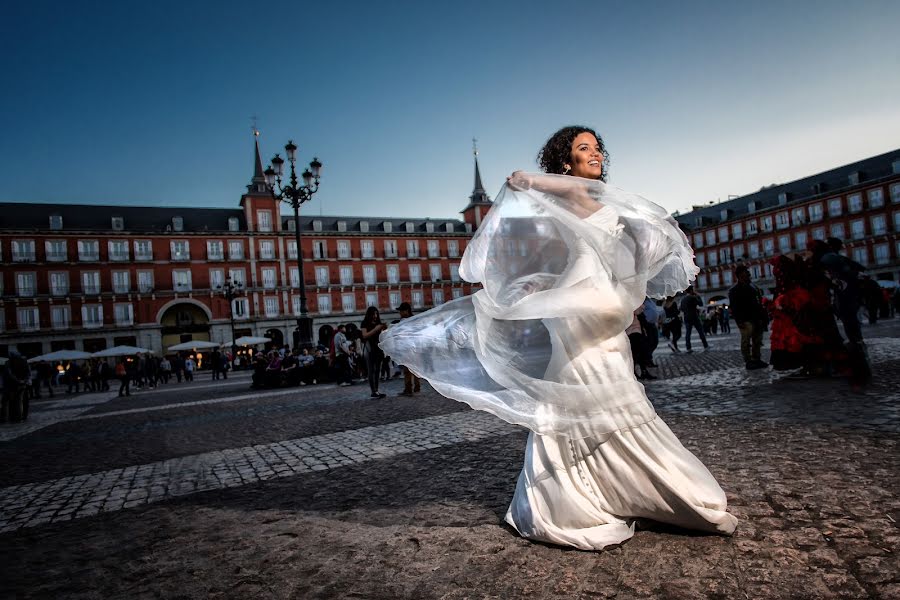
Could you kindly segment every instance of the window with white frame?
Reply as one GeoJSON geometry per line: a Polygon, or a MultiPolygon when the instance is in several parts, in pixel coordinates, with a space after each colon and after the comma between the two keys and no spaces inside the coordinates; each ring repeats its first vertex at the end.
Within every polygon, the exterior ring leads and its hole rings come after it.
{"type": "Polygon", "coordinates": [[[249,299],[245,297],[232,299],[232,310],[235,319],[247,319],[250,315],[250,310],[249,299]]]}
{"type": "Polygon", "coordinates": [[[338,232],[346,232],[347,230],[347,222],[342,220],[338,220],[340,221],[337,221],[337,228],[338,232]]]}
{"type": "Polygon", "coordinates": [[[884,204],[884,197],[883,190],[880,188],[868,190],[867,195],[869,208],[881,208],[884,204]]]}
{"type": "Polygon", "coordinates": [[[292,303],[292,307],[293,315],[297,316],[301,314],[302,298],[296,295],[291,297],[292,303]]]}
{"type": "Polygon", "coordinates": [[[236,217],[228,217],[228,230],[234,232],[239,231],[240,227],[240,220],[236,217]]]}
{"type": "Polygon", "coordinates": [[[411,264],[408,266],[409,272],[409,281],[412,283],[421,283],[421,266],[418,264],[411,264]]]}
{"type": "Polygon", "coordinates": [[[315,268],[316,284],[319,287],[327,287],[330,282],[330,277],[329,268],[326,266],[318,266],[315,268]]]}
{"type": "Polygon", "coordinates": [[[361,252],[362,258],[374,258],[374,242],[371,240],[361,240],[361,252]]]}
{"type": "Polygon", "coordinates": [[[705,232],[705,239],[706,245],[713,245],[716,243],[715,230],[711,229],[705,232]]]}
{"type": "Polygon", "coordinates": [[[79,260],[85,262],[94,262],[99,261],[99,242],[95,240],[78,240],[78,250],[79,260]]]}
{"type": "Polygon", "coordinates": [[[266,267],[261,269],[262,283],[264,289],[275,289],[277,284],[276,279],[276,269],[273,267],[266,267]]]}
{"type": "Polygon", "coordinates": [[[36,295],[36,274],[32,272],[18,272],[16,275],[16,284],[17,296],[22,297],[32,297],[36,295]]]}
{"type": "Polygon", "coordinates": [[[889,252],[889,248],[888,244],[878,244],[873,247],[874,252],[874,256],[876,264],[880,265],[887,264],[890,260],[889,252]]]}
{"type": "Polygon", "coordinates": [[[753,279],[758,279],[762,277],[762,271],[760,265],[751,265],[750,268],[751,275],[753,279]]]}
{"type": "Polygon", "coordinates": [[[228,244],[229,252],[229,256],[230,260],[242,260],[244,257],[244,246],[243,241],[239,240],[229,240],[228,244]]]}
{"type": "Polygon", "coordinates": [[[852,252],[852,256],[853,260],[864,266],[868,265],[868,252],[866,246],[861,246],[853,248],[852,252]]]}
{"type": "Polygon", "coordinates": [[[790,235],[781,235],[778,239],[779,251],[782,253],[786,253],[790,252],[791,248],[791,239],[790,235]]]}
{"type": "Polygon", "coordinates": [[[323,259],[327,258],[327,240],[313,240],[313,259],[323,259]]]}
{"type": "Polygon", "coordinates": [[[318,312],[322,314],[326,314],[331,313],[332,308],[331,301],[331,296],[328,294],[318,294],[317,300],[318,312]]]}
{"type": "Polygon", "coordinates": [[[290,286],[295,289],[300,289],[300,280],[299,271],[298,267],[291,267],[289,270],[289,274],[290,286]]]}
{"type": "Polygon", "coordinates": [[[769,232],[773,230],[773,219],[771,215],[768,215],[761,218],[761,229],[765,232],[769,232]]]}
{"type": "Polygon", "coordinates": [[[426,232],[430,233],[434,232],[434,223],[429,221],[426,221],[426,232]]]}
{"type": "Polygon", "coordinates": [[[98,328],[103,326],[103,307],[99,304],[85,304],[81,306],[82,320],[82,326],[85,328],[98,328]]]}
{"type": "Polygon", "coordinates": [[[438,306],[444,303],[444,294],[443,290],[439,289],[433,289],[432,292],[432,303],[434,306],[438,306]]]}
{"type": "Polygon", "coordinates": [[[855,193],[847,196],[847,200],[848,204],[848,212],[855,213],[863,210],[862,195],[859,193],[855,193]]]}
{"type": "Polygon", "coordinates": [[[224,259],[224,243],[220,240],[209,240],[207,243],[207,260],[219,261],[224,259]]]}
{"type": "Polygon", "coordinates": [[[50,272],[49,276],[50,290],[52,296],[63,297],[69,294],[69,272],[50,272]]]}
{"type": "Polygon", "coordinates": [[[728,226],[723,226],[718,228],[718,241],[723,242],[728,241],[728,226]]]}
{"type": "Polygon", "coordinates": [[[115,324],[119,326],[133,325],[133,305],[130,303],[116,303],[114,306],[114,314],[115,324]]]}
{"type": "Polygon", "coordinates": [[[845,229],[843,223],[833,223],[830,228],[831,236],[843,240],[845,237],[845,229]]]}
{"type": "Polygon", "coordinates": [[[61,230],[63,227],[63,219],[61,215],[49,215],[49,228],[52,230],[61,230]]]}
{"type": "Polygon", "coordinates": [[[55,305],[51,307],[51,327],[54,329],[66,329],[70,327],[71,321],[71,311],[69,306],[65,305],[55,305]]]}
{"type": "Polygon", "coordinates": [[[893,214],[894,230],[896,231],[900,231],[900,211],[895,211],[893,214]]]}
{"type": "Polygon", "coordinates": [[[790,222],[788,212],[783,211],[776,214],[776,227],[781,230],[790,226],[790,222]]]}
{"type": "Polygon", "coordinates": [[[411,221],[407,221],[405,224],[405,229],[407,233],[411,233],[415,231],[415,223],[411,221]]]}
{"type": "Polygon", "coordinates": [[[886,217],[882,214],[880,215],[875,215],[871,217],[872,235],[878,235],[885,234],[887,229],[886,224],[886,217]]]}
{"type": "Polygon", "coordinates": [[[67,259],[67,245],[66,240],[46,240],[45,244],[46,260],[49,262],[65,262],[67,259]]]}
{"type": "Polygon", "coordinates": [[[113,271],[112,274],[113,292],[119,294],[127,294],[130,290],[130,275],[129,271],[113,271]]]}
{"type": "Polygon", "coordinates": [[[216,268],[218,269],[210,269],[209,272],[210,290],[219,290],[223,288],[225,283],[225,274],[224,269],[216,268]]]}
{"type": "Polygon", "coordinates": [[[764,255],[769,256],[774,255],[775,251],[775,244],[773,238],[766,238],[763,242],[764,255]]]}
{"type": "Polygon", "coordinates": [[[891,200],[894,204],[900,202],[900,183],[895,183],[890,186],[890,190],[891,200]]]}
{"type": "Polygon", "coordinates": [[[177,292],[192,291],[192,284],[191,271],[185,269],[183,270],[175,270],[172,272],[173,278],[173,289],[177,292]]]}
{"type": "Polygon", "coordinates": [[[340,267],[339,271],[340,283],[344,286],[348,286],[353,284],[353,270],[352,266],[346,265],[340,267]]]}
{"type": "Polygon", "coordinates": [[[694,244],[694,248],[702,248],[703,246],[703,237],[701,233],[696,233],[693,237],[694,244]]]}
{"type": "Polygon", "coordinates": [[[767,279],[772,279],[774,276],[773,269],[773,265],[770,263],[766,263],[764,266],[764,277],[767,279]]]}
{"type": "Polygon", "coordinates": [[[842,202],[841,198],[833,198],[828,201],[828,213],[830,217],[834,217],[842,215],[842,202]]]}
{"type": "Polygon", "coordinates": [[[397,246],[397,242],[394,240],[384,240],[384,256],[387,258],[396,258],[398,255],[397,246]]]}
{"type": "Polygon", "coordinates": [[[455,231],[455,227],[453,223],[452,222],[448,222],[446,223],[445,224],[445,231],[449,233],[451,233],[455,231]]]}
{"type": "Polygon", "coordinates": [[[138,287],[138,291],[141,293],[150,293],[154,288],[153,271],[137,271],[138,287]]]}
{"type": "Polygon", "coordinates": [[[339,240],[337,243],[337,248],[338,258],[343,259],[347,259],[351,258],[351,246],[349,241],[345,240],[339,240]]]}
{"type": "Polygon", "coordinates": [[[450,280],[453,282],[460,282],[459,268],[459,264],[450,264],[450,280]]]}
{"type": "Polygon", "coordinates": [[[720,274],[717,272],[712,272],[710,275],[710,287],[713,289],[719,288],[721,286],[720,279],[720,274]]]}
{"type": "Polygon", "coordinates": [[[402,303],[401,298],[401,293],[398,291],[389,291],[389,297],[390,309],[394,310],[402,303]]]}
{"type": "Polygon", "coordinates": [[[752,241],[748,243],[748,254],[750,258],[759,258],[759,241],[752,241]]]}
{"type": "Polygon", "coordinates": [[[825,240],[826,236],[824,227],[817,227],[812,230],[812,239],[819,240],[825,240]]]}
{"type": "Polygon", "coordinates": [[[424,308],[424,295],[422,290],[412,290],[411,296],[413,308],[424,308]]]}
{"type": "Polygon", "coordinates": [[[379,296],[377,292],[366,292],[365,297],[366,307],[372,307],[379,308],[379,296]]]}
{"type": "Polygon", "coordinates": [[[746,222],[746,229],[748,235],[754,235],[758,232],[757,225],[757,219],[753,219],[746,222]]]}
{"type": "Polygon", "coordinates": [[[134,252],[134,259],[138,261],[147,261],[153,259],[152,240],[136,240],[133,242],[134,252]]]}
{"type": "Polygon", "coordinates": [[[33,262],[36,260],[35,251],[35,244],[34,240],[12,240],[12,260],[15,262],[33,262]]]}
{"type": "Polygon", "coordinates": [[[270,210],[257,210],[257,221],[258,231],[263,232],[268,232],[272,231],[272,214],[270,210]]]}
{"type": "Polygon", "coordinates": [[[808,206],[809,221],[816,222],[820,221],[823,217],[823,207],[821,203],[816,203],[808,206]]]}
{"type": "Polygon", "coordinates": [[[864,220],[860,219],[851,221],[850,225],[851,231],[851,235],[852,239],[862,239],[865,235],[865,231],[864,220]]]}
{"type": "Polygon", "coordinates": [[[110,261],[129,261],[129,242],[126,238],[122,240],[108,240],[108,252],[110,261]]]}
{"type": "Polygon", "coordinates": [[[264,308],[265,316],[269,318],[273,318],[279,316],[279,302],[277,297],[269,296],[264,297],[264,308]]]}
{"type": "Polygon", "coordinates": [[[448,257],[454,258],[459,256],[459,242],[456,240],[447,240],[448,257]]]}
{"type": "Polygon", "coordinates": [[[437,282],[442,280],[442,270],[440,264],[430,264],[429,266],[430,278],[432,282],[437,282]]]}
{"type": "Polygon", "coordinates": [[[399,265],[386,265],[387,276],[387,280],[389,284],[399,284],[399,265]]]}
{"type": "Polygon", "coordinates": [[[745,254],[744,249],[744,244],[737,244],[733,246],[733,257],[735,261],[743,259],[745,254]]]}
{"type": "Polygon", "coordinates": [[[464,292],[462,288],[452,288],[451,292],[452,296],[453,299],[457,299],[462,297],[464,292]]]}
{"type": "Polygon", "coordinates": [[[733,283],[733,276],[732,271],[729,270],[722,273],[723,285],[726,286],[731,286],[733,283]]]}
{"type": "Polygon", "coordinates": [[[183,218],[179,216],[172,217],[172,227],[174,231],[179,232],[183,231],[184,227],[184,223],[183,218]]]}
{"type": "Polygon", "coordinates": [[[289,240],[287,243],[287,255],[288,259],[297,260],[297,245],[295,240],[289,240]]]}
{"type": "Polygon", "coordinates": [[[388,233],[392,232],[392,222],[388,221],[384,221],[386,222],[383,222],[383,231],[387,233],[388,233]]]}
{"type": "Polygon", "coordinates": [[[707,275],[701,274],[697,276],[696,285],[698,289],[703,290],[707,288],[707,275]]]}
{"type": "Polygon", "coordinates": [[[407,240],[406,243],[407,258],[419,258],[419,244],[418,240],[407,240]]]}
{"type": "Polygon", "coordinates": [[[731,261],[731,248],[726,246],[719,249],[719,258],[721,263],[725,264],[731,261]]]}
{"type": "Polygon", "coordinates": [[[342,301],[342,309],[344,313],[350,313],[355,312],[356,308],[355,303],[355,293],[343,293],[341,297],[342,301]]]}
{"type": "Polygon", "coordinates": [[[242,287],[246,288],[246,283],[245,270],[242,268],[238,268],[234,269],[229,269],[229,276],[231,279],[233,285],[242,287]]]}
{"type": "Polygon", "coordinates": [[[275,245],[273,240],[259,240],[259,256],[260,260],[275,260],[275,245]]]}
{"type": "Polygon", "coordinates": [[[21,307],[17,309],[17,317],[18,329],[21,331],[35,331],[40,329],[40,325],[39,312],[37,307],[21,307]]]}
{"type": "Polygon", "coordinates": [[[82,293],[90,295],[98,295],[101,293],[100,278],[100,273],[97,271],[87,271],[82,273],[82,293]]]}
{"type": "Polygon", "coordinates": [[[700,267],[705,267],[706,265],[706,254],[705,252],[701,252],[697,254],[696,253],[695,259],[696,265],[700,267]]]}
{"type": "Polygon", "coordinates": [[[363,232],[368,232],[369,230],[369,222],[365,220],[361,220],[359,223],[360,231],[363,232]]]}
{"type": "Polygon", "coordinates": [[[718,264],[718,253],[714,250],[709,250],[707,253],[707,258],[709,265],[714,266],[718,264]]]}
{"type": "Polygon", "coordinates": [[[806,209],[803,207],[797,207],[792,210],[792,224],[795,226],[803,224],[806,222],[806,209]]]}
{"type": "Polygon", "coordinates": [[[363,265],[363,277],[365,285],[375,285],[377,280],[376,279],[376,267],[373,265],[363,265]]]}
{"type": "Polygon", "coordinates": [[[440,253],[439,240],[428,240],[427,243],[428,256],[431,258],[439,257],[440,253]]]}
{"type": "Polygon", "coordinates": [[[312,223],[313,227],[313,231],[320,232],[322,231],[323,227],[323,225],[321,220],[313,220],[312,223]]]}
{"type": "Polygon", "coordinates": [[[731,225],[732,235],[732,239],[741,239],[743,236],[743,227],[742,223],[738,222],[731,225]]]}
{"type": "Polygon", "coordinates": [[[807,233],[804,231],[799,231],[794,233],[795,247],[799,251],[805,250],[807,246],[807,233]]]}
{"type": "Polygon", "coordinates": [[[185,261],[190,260],[190,255],[189,244],[187,240],[173,240],[170,242],[171,256],[172,261],[185,261]]]}

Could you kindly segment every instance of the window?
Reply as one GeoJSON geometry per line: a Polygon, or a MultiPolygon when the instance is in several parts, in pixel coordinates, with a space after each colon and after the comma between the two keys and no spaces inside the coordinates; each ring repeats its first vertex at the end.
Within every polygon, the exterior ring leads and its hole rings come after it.
{"type": "Polygon", "coordinates": [[[850,194],[847,198],[848,204],[848,212],[853,213],[861,211],[863,209],[862,200],[862,196],[860,193],[850,194]]]}
{"type": "Polygon", "coordinates": [[[729,270],[722,273],[722,277],[724,286],[731,286],[733,283],[733,276],[732,271],[729,270]]]}
{"type": "Polygon", "coordinates": [[[230,240],[228,244],[229,252],[229,258],[232,260],[242,260],[244,257],[244,249],[243,242],[239,240],[230,240]]]}
{"type": "Polygon", "coordinates": [[[94,240],[78,240],[78,252],[80,261],[89,262],[94,262],[99,261],[99,243],[94,240]]]}
{"type": "Polygon", "coordinates": [[[746,229],[748,235],[754,235],[758,232],[757,227],[757,220],[753,219],[746,222],[746,229]]]}
{"type": "Polygon", "coordinates": [[[435,307],[444,303],[444,294],[443,290],[437,289],[432,290],[432,302],[435,307]]]}
{"type": "Polygon", "coordinates": [[[812,230],[812,238],[816,240],[825,240],[825,227],[817,227],[812,230]]]}
{"type": "Polygon", "coordinates": [[[351,313],[356,311],[355,303],[355,294],[351,293],[343,293],[342,296],[342,309],[344,313],[351,313]]]}
{"type": "Polygon", "coordinates": [[[398,265],[387,265],[386,269],[387,271],[387,279],[389,284],[399,284],[399,269],[398,265]]]}
{"type": "Polygon", "coordinates": [[[326,240],[313,240],[313,255],[314,259],[323,259],[327,258],[327,244],[326,240]]]}
{"type": "Polygon", "coordinates": [[[806,211],[803,207],[793,208],[792,215],[792,222],[794,226],[806,223],[806,211]]]}
{"type": "Polygon", "coordinates": [[[764,255],[769,256],[774,255],[775,251],[774,238],[766,238],[763,242],[764,255]]]}
{"type": "Polygon", "coordinates": [[[732,228],[732,239],[741,239],[743,235],[743,228],[742,223],[734,223],[731,228],[732,228]]]}
{"type": "Polygon", "coordinates": [[[108,245],[109,261],[129,261],[129,244],[128,240],[109,240],[108,245]]]}
{"type": "MultiPolygon", "coordinates": [[[[292,308],[294,316],[298,316],[301,314],[301,310],[302,300],[300,296],[292,296],[291,301],[292,299],[292,308]]],[[[293,223],[293,221],[290,222],[293,223]]]]}
{"type": "Polygon", "coordinates": [[[133,325],[133,305],[130,303],[116,303],[114,306],[114,314],[115,324],[120,326],[133,325]]]}
{"type": "Polygon", "coordinates": [[[365,285],[372,285],[376,284],[376,269],[374,265],[363,265],[363,277],[365,285]]]}
{"type": "Polygon", "coordinates": [[[320,220],[313,220],[312,225],[313,223],[313,231],[320,232],[322,231],[322,221],[320,220]]]}
{"type": "Polygon", "coordinates": [[[46,261],[51,262],[63,262],[67,260],[67,248],[65,240],[45,240],[45,247],[46,261]]]}
{"type": "Polygon", "coordinates": [[[232,309],[235,319],[245,319],[249,318],[250,314],[249,300],[245,297],[232,299],[232,309]]]}
{"type": "Polygon", "coordinates": [[[409,240],[406,242],[407,252],[407,258],[419,258],[419,245],[418,240],[409,240]]]}
{"type": "Polygon", "coordinates": [[[176,292],[183,291],[191,291],[192,289],[191,270],[175,270],[172,272],[173,276],[173,288],[176,292]]]}
{"type": "Polygon", "coordinates": [[[359,222],[359,227],[361,232],[368,232],[369,230],[369,222],[364,220],[363,220],[359,222]]]}
{"type": "Polygon", "coordinates": [[[371,240],[363,240],[361,243],[361,250],[362,258],[374,258],[374,242],[371,240]]]}
{"type": "Polygon", "coordinates": [[[125,227],[124,226],[124,218],[115,216],[111,218],[111,228],[115,231],[123,231],[125,227]]]}
{"type": "Polygon", "coordinates": [[[861,246],[853,248],[852,253],[852,257],[855,261],[864,266],[868,265],[868,254],[866,246],[861,246]]]}
{"type": "Polygon", "coordinates": [[[40,329],[39,311],[37,307],[17,308],[17,317],[18,329],[22,331],[35,331],[40,329]]]}
{"type": "Polygon", "coordinates": [[[128,271],[112,271],[113,292],[119,294],[127,294],[130,290],[130,275],[128,271]]]}
{"type": "Polygon", "coordinates": [[[698,233],[696,233],[693,237],[694,244],[694,248],[702,248],[703,246],[703,238],[702,234],[698,233]]]}
{"type": "Polygon", "coordinates": [[[718,264],[718,253],[714,250],[709,250],[707,253],[707,257],[709,265],[714,266],[718,264]]]}
{"type": "Polygon", "coordinates": [[[463,289],[461,288],[453,288],[452,291],[452,298],[455,299],[461,298],[463,295],[463,289]]]}
{"type": "Polygon", "coordinates": [[[387,258],[396,258],[398,254],[397,253],[397,244],[395,240],[384,240],[384,256],[387,258]]]}
{"type": "Polygon", "coordinates": [[[428,240],[427,244],[428,252],[428,256],[431,258],[435,258],[440,256],[440,249],[438,240],[428,240]]]}
{"type": "Polygon", "coordinates": [[[412,308],[424,308],[424,295],[422,290],[413,290],[411,295],[412,297],[412,308]]]}
{"type": "Polygon", "coordinates": [[[865,222],[861,219],[851,221],[850,225],[851,229],[851,235],[852,239],[862,239],[865,235],[865,222]]]}
{"type": "Polygon", "coordinates": [[[327,314],[331,312],[331,299],[330,295],[326,294],[319,294],[317,298],[318,312],[323,314],[327,314]]]}
{"type": "Polygon", "coordinates": [[[886,234],[886,219],[884,215],[881,215],[876,215],[871,217],[872,234],[877,235],[886,234]]]}
{"type": "Polygon", "coordinates": [[[735,261],[740,260],[744,258],[744,244],[738,244],[733,247],[733,257],[735,261]]]}
{"type": "Polygon", "coordinates": [[[828,213],[830,217],[834,217],[842,215],[842,203],[841,198],[835,198],[828,201],[828,213]]]}
{"type": "Polygon", "coordinates": [[[900,231],[900,211],[895,211],[893,215],[894,225],[894,230],[896,231],[900,231]]]}
{"type": "Polygon", "coordinates": [[[773,230],[773,223],[772,216],[768,215],[761,218],[761,227],[763,232],[769,232],[773,230]]]}
{"type": "Polygon", "coordinates": [[[101,290],[100,285],[100,273],[96,271],[90,271],[88,272],[82,272],[82,293],[90,295],[99,295],[101,290]]]}
{"type": "Polygon", "coordinates": [[[815,203],[808,207],[809,220],[812,222],[816,222],[821,220],[823,216],[823,208],[821,203],[815,203]]]}
{"type": "Polygon", "coordinates": [[[807,233],[804,231],[799,231],[794,234],[795,246],[799,251],[805,250],[807,246],[807,233]]]}
{"type": "Polygon", "coordinates": [[[67,296],[69,293],[69,276],[68,272],[51,272],[49,276],[50,287],[51,295],[61,297],[67,296]]]}
{"type": "Polygon", "coordinates": [[[715,230],[710,229],[706,231],[705,236],[705,240],[707,245],[713,245],[716,243],[715,230]]]}
{"type": "Polygon", "coordinates": [[[448,240],[447,243],[448,252],[448,256],[454,258],[459,256],[459,242],[456,240],[448,240]]]}
{"type": "Polygon", "coordinates": [[[696,286],[698,289],[703,290],[707,288],[707,277],[704,273],[698,276],[696,282],[696,286]]]}
{"type": "Polygon", "coordinates": [[[455,227],[453,223],[449,222],[445,224],[445,231],[449,233],[450,233],[454,232],[455,228],[455,227]]]}
{"type": "Polygon", "coordinates": [[[318,266],[315,268],[316,284],[319,287],[326,287],[330,284],[330,279],[329,268],[326,266],[318,266]]]}
{"type": "Polygon", "coordinates": [[[725,264],[731,261],[731,249],[727,246],[719,249],[719,257],[721,263],[725,264]]]}
{"type": "Polygon", "coordinates": [[[172,218],[172,227],[174,231],[179,232],[183,231],[183,218],[178,216],[172,218]]]}
{"type": "Polygon", "coordinates": [[[717,272],[712,272],[710,275],[710,287],[713,289],[720,287],[720,274],[717,272]]]}
{"type": "Polygon", "coordinates": [[[34,240],[12,240],[12,258],[14,262],[31,262],[35,261],[35,244],[34,240]]]}
{"type": "Polygon", "coordinates": [[[438,282],[442,280],[442,270],[440,264],[430,264],[429,267],[430,274],[430,278],[432,282],[438,282]]]}
{"type": "Polygon", "coordinates": [[[341,221],[337,221],[337,230],[340,232],[346,232],[347,230],[347,225],[346,221],[339,220],[341,221]]]}
{"type": "Polygon", "coordinates": [[[71,312],[69,306],[51,306],[51,325],[53,329],[66,329],[70,327],[71,319],[71,312]]]}
{"type": "Polygon", "coordinates": [[[224,245],[222,241],[218,240],[207,241],[207,259],[219,261],[224,259],[224,245]]]}
{"type": "Polygon", "coordinates": [[[879,244],[874,246],[874,252],[875,260],[876,264],[881,265],[886,264],[890,261],[889,250],[889,246],[886,244],[879,244]]]}
{"type": "Polygon", "coordinates": [[[187,240],[174,240],[170,242],[171,254],[171,259],[174,261],[186,261],[190,260],[189,244],[187,240]]]}
{"type": "Polygon", "coordinates": [[[421,266],[417,264],[409,264],[409,281],[412,283],[421,283],[421,266]]]}
{"type": "Polygon", "coordinates": [[[750,268],[751,275],[753,279],[758,279],[762,277],[762,271],[760,265],[752,265],[750,268]]]}
{"type": "Polygon", "coordinates": [[[134,240],[134,256],[135,260],[142,261],[153,260],[152,241],[150,240],[134,240]]]}
{"type": "Polygon", "coordinates": [[[900,183],[892,184],[890,188],[891,200],[894,203],[900,202],[900,183]]]}
{"type": "Polygon", "coordinates": [[[289,259],[297,260],[297,245],[295,240],[290,240],[287,244],[287,254],[289,259]]]}
{"type": "Polygon", "coordinates": [[[272,267],[261,268],[262,284],[264,289],[275,289],[277,284],[276,279],[276,269],[272,267]]]}
{"type": "Polygon", "coordinates": [[[86,328],[98,328],[103,326],[103,312],[102,305],[98,304],[87,304],[81,306],[82,316],[82,325],[86,328]]]}
{"type": "Polygon", "coordinates": [[[61,230],[63,227],[63,219],[61,215],[49,215],[49,228],[52,230],[61,230]]]}
{"type": "Polygon", "coordinates": [[[365,299],[367,307],[374,307],[379,308],[378,297],[378,292],[367,292],[365,295],[365,299]]]}
{"type": "Polygon", "coordinates": [[[415,225],[412,221],[407,221],[405,224],[405,229],[407,233],[413,233],[415,230],[415,225]]]}
{"type": "Polygon", "coordinates": [[[790,225],[789,217],[787,212],[779,212],[776,216],[776,227],[779,229],[783,229],[789,227],[790,225]]]}
{"type": "Polygon", "coordinates": [[[289,274],[290,286],[293,288],[298,289],[300,288],[300,284],[299,269],[296,267],[291,267],[289,270],[289,274]]]}
{"type": "Polygon", "coordinates": [[[765,266],[764,272],[765,274],[765,278],[770,279],[774,277],[773,269],[773,265],[769,264],[768,262],[765,266]]]}
{"type": "Polygon", "coordinates": [[[831,236],[842,240],[845,238],[845,229],[843,223],[835,223],[830,226],[831,236]]]}
{"type": "Polygon", "coordinates": [[[748,253],[750,258],[759,258],[759,241],[753,241],[748,243],[748,253]]]}
{"type": "Polygon", "coordinates": [[[352,266],[341,266],[339,272],[340,281],[341,285],[345,286],[349,286],[353,284],[353,270],[352,266]]]}
{"type": "Polygon", "coordinates": [[[154,288],[153,271],[137,271],[138,281],[138,291],[141,293],[150,293],[154,288]]]}
{"type": "Polygon", "coordinates": [[[345,240],[339,240],[337,243],[338,258],[343,259],[347,259],[351,258],[351,251],[350,242],[345,240]]]}
{"type": "Polygon", "coordinates": [[[275,252],[274,241],[270,240],[260,240],[259,242],[260,260],[275,260],[275,252]]]}
{"type": "Polygon", "coordinates": [[[779,251],[784,254],[790,252],[791,248],[791,239],[790,235],[780,235],[778,241],[779,251]]]}
{"type": "Polygon", "coordinates": [[[224,269],[210,269],[209,273],[210,289],[214,290],[218,290],[223,288],[225,283],[224,269]]]}
{"type": "Polygon", "coordinates": [[[427,221],[425,225],[426,227],[426,232],[433,233],[434,231],[434,224],[433,222],[427,221]]]}
{"type": "Polygon", "coordinates": [[[695,256],[695,261],[698,267],[705,267],[706,263],[705,252],[701,252],[695,256]]]}
{"type": "Polygon", "coordinates": [[[719,242],[723,242],[728,241],[728,226],[723,226],[718,228],[718,238],[719,242]]]}
{"type": "Polygon", "coordinates": [[[36,295],[36,274],[32,272],[20,272],[16,274],[16,283],[17,295],[20,297],[32,297],[36,295]]]}
{"type": "Polygon", "coordinates": [[[257,210],[257,221],[258,231],[264,232],[268,232],[272,231],[272,214],[270,210],[257,210]]]}
{"type": "Polygon", "coordinates": [[[872,189],[867,192],[868,202],[869,208],[881,208],[884,204],[884,198],[883,191],[880,187],[876,189],[872,189]]]}
{"type": "Polygon", "coordinates": [[[401,297],[401,293],[398,291],[390,291],[389,295],[390,309],[396,309],[402,302],[401,297]]]}
{"type": "Polygon", "coordinates": [[[239,231],[240,227],[240,223],[239,218],[235,217],[228,217],[228,230],[234,232],[239,231]]]}
{"type": "Polygon", "coordinates": [[[392,222],[388,221],[384,221],[386,222],[383,222],[383,231],[387,233],[388,233],[392,232],[392,222]]]}
{"type": "Polygon", "coordinates": [[[277,297],[268,296],[264,298],[264,308],[265,316],[270,318],[279,316],[279,303],[277,297]]]}

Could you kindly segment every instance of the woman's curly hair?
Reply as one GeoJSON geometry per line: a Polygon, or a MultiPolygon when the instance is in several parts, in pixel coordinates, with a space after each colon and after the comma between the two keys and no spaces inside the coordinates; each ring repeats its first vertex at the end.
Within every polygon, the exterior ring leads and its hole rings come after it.
{"type": "Polygon", "coordinates": [[[547,173],[564,174],[565,169],[564,165],[571,161],[572,144],[575,138],[582,133],[589,133],[595,136],[599,143],[600,149],[604,159],[601,180],[606,182],[608,178],[610,156],[601,137],[593,129],[582,126],[567,126],[553,134],[538,154],[537,161],[543,171],[547,173]]]}

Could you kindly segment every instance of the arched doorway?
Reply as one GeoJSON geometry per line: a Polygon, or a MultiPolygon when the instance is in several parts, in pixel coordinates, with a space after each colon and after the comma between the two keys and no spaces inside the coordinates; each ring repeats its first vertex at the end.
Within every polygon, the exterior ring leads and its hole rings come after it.
{"type": "Polygon", "coordinates": [[[195,341],[210,341],[210,329],[208,313],[194,303],[180,302],[170,306],[163,311],[160,318],[163,351],[165,351],[168,347],[182,342],[195,341]]]}
{"type": "Polygon", "coordinates": [[[325,348],[329,348],[331,340],[333,336],[334,332],[334,328],[330,325],[326,324],[321,326],[318,331],[318,344],[324,346],[325,348]]]}
{"type": "Polygon", "coordinates": [[[272,340],[272,344],[276,348],[281,348],[284,344],[284,337],[282,331],[276,328],[273,328],[266,330],[264,336],[272,340]]]}

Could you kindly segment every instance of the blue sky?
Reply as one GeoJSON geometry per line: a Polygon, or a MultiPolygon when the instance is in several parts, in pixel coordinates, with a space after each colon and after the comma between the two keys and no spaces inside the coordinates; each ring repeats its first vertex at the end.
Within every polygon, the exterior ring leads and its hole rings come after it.
{"type": "Polygon", "coordinates": [[[6,86],[0,100],[0,201],[121,203],[139,205],[235,206],[252,173],[251,116],[257,115],[264,160],[293,138],[304,163],[316,155],[325,163],[321,191],[306,209],[317,214],[454,217],[465,205],[472,186],[471,137],[478,137],[483,181],[493,196],[512,169],[536,170],[536,151],[554,130],[566,124],[585,123],[600,130],[612,154],[611,183],[643,194],[671,210],[753,191],[900,147],[900,2],[446,2],[307,2],[6,2],[0,10],[0,60],[6,86]]]}

